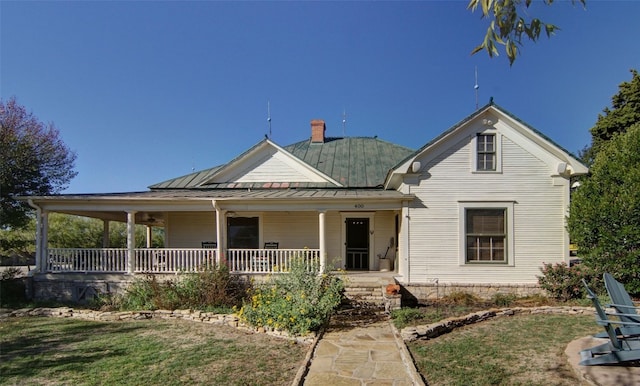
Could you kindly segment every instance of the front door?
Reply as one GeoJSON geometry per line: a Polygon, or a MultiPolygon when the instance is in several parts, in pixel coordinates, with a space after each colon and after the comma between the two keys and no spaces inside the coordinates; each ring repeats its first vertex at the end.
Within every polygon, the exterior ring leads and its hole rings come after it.
{"type": "Polygon", "coordinates": [[[346,218],[346,270],[369,270],[369,218],[346,218]]]}

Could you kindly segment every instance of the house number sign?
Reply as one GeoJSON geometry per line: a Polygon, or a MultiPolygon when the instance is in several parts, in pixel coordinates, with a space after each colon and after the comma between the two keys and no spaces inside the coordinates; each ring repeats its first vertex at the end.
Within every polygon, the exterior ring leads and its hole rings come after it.
{"type": "Polygon", "coordinates": [[[356,204],[355,203],[354,208],[358,209],[362,209],[364,208],[364,204],[356,204]]]}

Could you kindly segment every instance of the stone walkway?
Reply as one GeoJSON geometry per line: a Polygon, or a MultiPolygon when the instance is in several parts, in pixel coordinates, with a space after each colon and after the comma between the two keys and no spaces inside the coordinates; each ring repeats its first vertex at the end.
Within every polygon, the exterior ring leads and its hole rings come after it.
{"type": "Polygon", "coordinates": [[[379,314],[369,310],[344,310],[333,316],[327,329],[316,346],[308,372],[302,383],[304,386],[324,385],[391,385],[395,386],[424,385],[422,378],[416,370],[406,346],[386,315],[379,314]]]}

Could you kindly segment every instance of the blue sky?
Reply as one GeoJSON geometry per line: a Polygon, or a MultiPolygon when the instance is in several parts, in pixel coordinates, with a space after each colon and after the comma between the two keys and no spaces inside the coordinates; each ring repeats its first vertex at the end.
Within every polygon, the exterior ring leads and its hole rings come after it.
{"type": "Polygon", "coordinates": [[[76,169],[79,173],[65,193],[140,191],[154,183],[225,163],[263,139],[268,132],[267,106],[270,102],[273,141],[284,146],[310,137],[310,119],[325,119],[328,136],[343,136],[342,115],[346,111],[346,136],[373,136],[416,149],[476,110],[474,68],[478,69],[480,106],[494,97],[495,102],[576,154],[591,141],[589,132],[603,108],[607,107],[621,82],[631,80],[630,68],[640,69],[640,22],[640,1],[588,1],[586,10],[567,1],[531,8],[531,14],[562,28],[553,38],[526,45],[512,68],[504,54],[491,60],[484,52],[471,56],[470,51],[481,42],[488,24],[466,9],[467,1],[359,2],[173,2],[169,1],[81,2],[0,2],[0,98],[14,97],[44,122],[55,122],[65,143],[77,153],[76,169]]]}

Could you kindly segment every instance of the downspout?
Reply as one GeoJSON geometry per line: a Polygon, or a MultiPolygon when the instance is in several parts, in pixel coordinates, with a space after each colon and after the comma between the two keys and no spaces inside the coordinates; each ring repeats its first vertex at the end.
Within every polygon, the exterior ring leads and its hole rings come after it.
{"type": "MultiPolygon", "coordinates": [[[[406,282],[410,284],[410,267],[411,263],[410,250],[411,239],[410,234],[410,206],[407,202],[407,208],[406,213],[407,221],[406,223],[407,227],[406,232],[407,230],[406,237],[406,259],[407,257],[406,269],[407,273],[406,282]]],[[[411,193],[411,185],[408,185],[408,190],[410,196],[411,193]]]]}
{"type": "Polygon", "coordinates": [[[42,247],[43,243],[41,237],[42,239],[42,211],[41,207],[35,204],[32,199],[28,199],[28,205],[36,210],[37,214],[36,231],[35,256],[35,260],[36,270],[39,272],[45,272],[42,268],[43,254],[42,247]]]}

